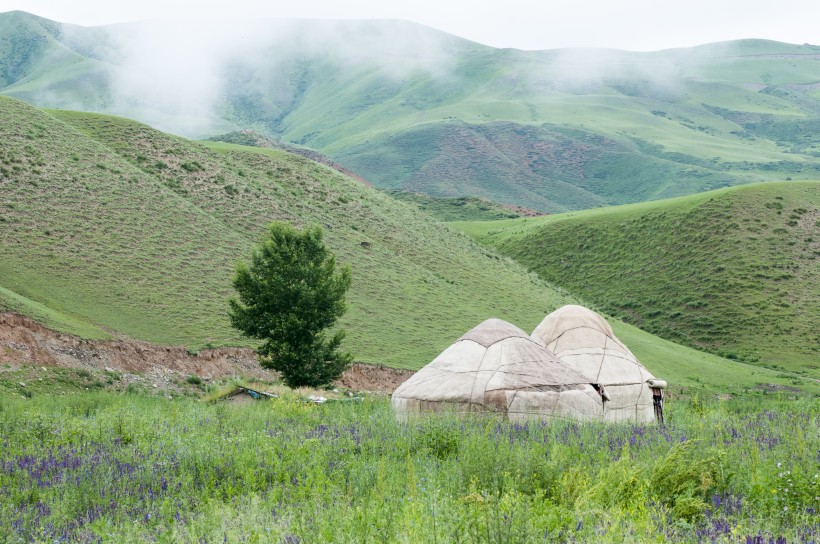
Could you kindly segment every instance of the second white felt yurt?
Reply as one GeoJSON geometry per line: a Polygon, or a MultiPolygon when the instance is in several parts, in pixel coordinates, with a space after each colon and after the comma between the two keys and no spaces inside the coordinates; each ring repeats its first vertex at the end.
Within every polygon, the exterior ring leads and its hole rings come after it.
{"type": "Polygon", "coordinates": [[[552,352],[561,360],[582,374],[591,382],[603,387],[607,398],[604,420],[609,421],[658,422],[663,423],[663,393],[666,383],[652,375],[614,334],[612,328],[602,316],[587,308],[575,305],[569,305],[560,308],[545,317],[532,334],[534,340],[552,352]]]}

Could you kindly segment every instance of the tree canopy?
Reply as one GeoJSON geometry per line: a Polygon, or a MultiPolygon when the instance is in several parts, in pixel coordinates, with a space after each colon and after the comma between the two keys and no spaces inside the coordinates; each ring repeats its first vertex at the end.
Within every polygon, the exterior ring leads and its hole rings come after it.
{"type": "Polygon", "coordinates": [[[279,371],[287,385],[292,387],[329,385],[351,364],[352,355],[338,351],[345,332],[337,329],[331,336],[326,333],[346,311],[345,295],[351,284],[351,272],[348,266],[337,268],[335,257],[325,245],[321,226],[312,226],[299,230],[286,223],[275,222],[270,225],[268,234],[253,251],[250,264],[239,261],[233,283],[239,297],[230,300],[229,315],[233,326],[247,336],[263,340],[257,351],[262,366],[279,371]]]}

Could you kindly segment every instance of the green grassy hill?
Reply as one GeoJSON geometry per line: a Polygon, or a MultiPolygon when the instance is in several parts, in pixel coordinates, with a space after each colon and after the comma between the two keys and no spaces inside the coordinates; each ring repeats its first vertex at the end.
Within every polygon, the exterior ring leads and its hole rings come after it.
{"type": "Polygon", "coordinates": [[[351,311],[342,324],[349,330],[348,347],[363,361],[413,367],[424,365],[457,336],[492,315],[531,326],[550,309],[568,298],[416,210],[317,163],[283,152],[215,143],[204,145],[162,133],[135,122],[103,115],[37,110],[17,101],[2,97],[0,133],[0,244],[4,257],[0,262],[0,298],[4,306],[36,317],[62,329],[91,336],[122,334],[155,342],[196,346],[242,342],[228,324],[226,311],[235,260],[245,257],[271,220],[321,224],[340,262],[352,265],[354,284],[349,296],[351,311]]]}
{"type": "Polygon", "coordinates": [[[186,26],[187,52],[172,28],[144,24],[91,28],[69,27],[19,12],[0,14],[0,92],[40,106],[80,109],[125,115],[175,133],[200,137],[244,128],[319,151],[378,186],[451,198],[471,196],[553,212],[665,198],[757,181],[820,178],[820,95],[817,65],[820,47],[755,40],[745,40],[647,53],[606,50],[522,51],[487,47],[417,25],[395,21],[285,22],[264,21],[247,24],[246,40],[237,42],[219,28],[186,26]]]}
{"type": "Polygon", "coordinates": [[[793,369],[816,377],[820,376],[820,196],[820,182],[781,182],[734,188],[663,201],[528,219],[456,225],[457,227],[520,262],[550,282],[559,285],[627,321],[664,338],[733,358],[793,369]]]}
{"type": "Polygon", "coordinates": [[[109,37],[105,30],[98,28],[87,28],[67,25],[18,11],[0,14],[0,87],[4,94],[17,94],[33,102],[43,101],[54,107],[72,106],[77,109],[102,110],[110,106],[112,93],[109,74],[114,53],[109,46],[109,37]]]}
{"type": "MultiPolygon", "coordinates": [[[[0,99],[0,247],[0,309],[22,312],[60,330],[91,338],[124,336],[197,349],[203,345],[249,344],[229,327],[226,312],[235,262],[246,255],[272,219],[324,225],[327,240],[341,262],[352,266],[354,281],[343,326],[348,330],[346,345],[360,361],[419,369],[470,327],[493,315],[531,330],[549,310],[576,299],[525,272],[520,265],[498,256],[416,209],[315,162],[280,151],[209,142],[204,144],[165,134],[133,121],[96,114],[38,110],[13,99],[0,99]]],[[[795,381],[797,376],[753,367],[679,346],[624,324],[614,323],[619,334],[651,370],[680,386],[708,386],[728,390],[773,383],[820,393],[818,384],[795,381]]]]}

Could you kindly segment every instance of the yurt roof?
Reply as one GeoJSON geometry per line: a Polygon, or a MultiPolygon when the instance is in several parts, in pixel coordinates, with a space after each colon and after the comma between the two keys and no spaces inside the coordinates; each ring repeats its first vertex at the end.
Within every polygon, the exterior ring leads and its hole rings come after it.
{"type": "Polygon", "coordinates": [[[588,308],[576,305],[567,305],[556,310],[550,314],[537,326],[532,335],[534,340],[551,351],[562,360],[578,370],[595,383],[607,384],[630,383],[642,383],[654,377],[637,359],[632,353],[615,335],[611,327],[603,317],[588,308]]]}
{"type": "Polygon", "coordinates": [[[576,389],[583,385],[593,391],[587,378],[582,374],[561,361],[518,327],[498,319],[489,319],[468,332],[443,351],[438,357],[420,370],[397,389],[393,398],[410,398],[434,402],[469,403],[475,405],[483,405],[488,391],[558,391],[576,389]]]}

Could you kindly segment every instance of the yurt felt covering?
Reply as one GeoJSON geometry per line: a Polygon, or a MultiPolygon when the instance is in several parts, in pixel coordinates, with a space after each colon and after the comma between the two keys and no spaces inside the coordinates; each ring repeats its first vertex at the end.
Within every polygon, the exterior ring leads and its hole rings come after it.
{"type": "Polygon", "coordinates": [[[412,413],[447,410],[460,413],[493,412],[506,414],[509,419],[514,420],[538,417],[542,419],[565,418],[580,420],[601,420],[604,412],[601,396],[584,375],[561,361],[518,327],[498,319],[489,319],[468,332],[400,386],[392,395],[392,405],[401,419],[412,413]]]}

